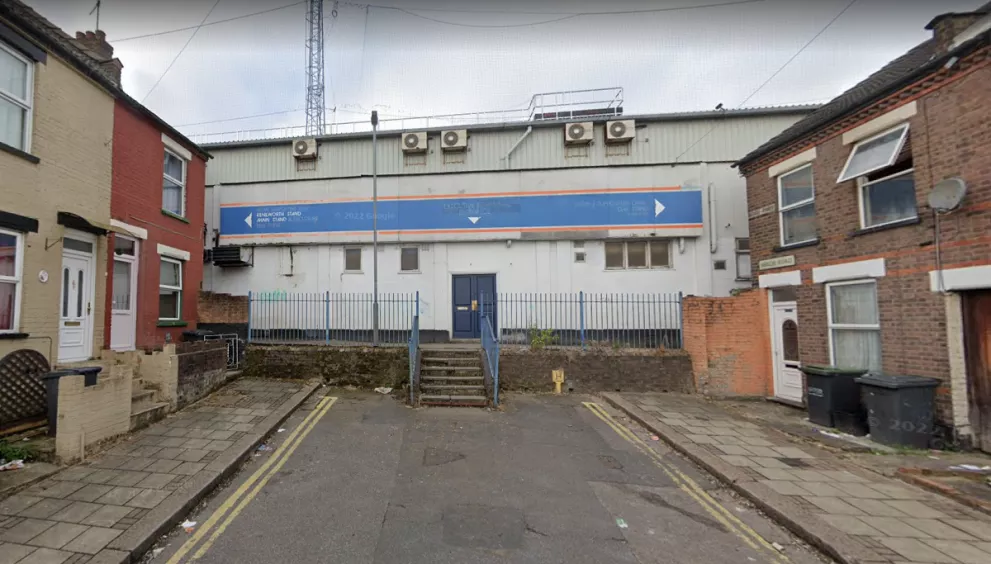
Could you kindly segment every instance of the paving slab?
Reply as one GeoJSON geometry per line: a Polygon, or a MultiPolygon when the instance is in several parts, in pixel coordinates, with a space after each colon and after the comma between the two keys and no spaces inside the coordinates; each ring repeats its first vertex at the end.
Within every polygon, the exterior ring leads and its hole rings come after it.
{"type": "Polygon", "coordinates": [[[729,411],[697,397],[666,394],[606,393],[606,400],[731,486],[790,530],[842,563],[954,562],[991,562],[991,517],[938,495],[868,471],[824,449],[797,440],[769,425],[735,419],[729,411]],[[706,424],[691,419],[708,417],[706,424]],[[733,446],[744,447],[748,454],[742,453],[733,446]],[[723,441],[735,437],[740,443],[723,441]]]}
{"type": "Polygon", "coordinates": [[[105,453],[39,482],[0,502],[0,522],[15,520],[0,530],[0,564],[62,563],[115,564],[136,561],[162,534],[177,523],[244,460],[267,435],[272,432],[319,387],[319,383],[279,380],[239,379],[187,409],[134,434],[105,453]],[[254,406],[261,404],[272,408],[262,415],[254,406]],[[232,411],[228,413],[199,412],[203,409],[232,411]],[[249,427],[242,429],[231,429],[238,424],[249,427]]]}

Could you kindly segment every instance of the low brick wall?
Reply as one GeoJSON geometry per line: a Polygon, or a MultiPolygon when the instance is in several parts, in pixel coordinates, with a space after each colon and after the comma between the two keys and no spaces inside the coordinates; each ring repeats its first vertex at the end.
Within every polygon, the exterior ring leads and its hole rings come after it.
{"type": "Polygon", "coordinates": [[[697,390],[706,395],[716,397],[765,397],[773,395],[773,380],[767,290],[752,289],[733,297],[706,298],[702,297],[684,297],[683,304],[684,348],[691,355],[697,390]]]}
{"type": "Polygon", "coordinates": [[[247,347],[246,376],[299,379],[320,378],[328,385],[337,386],[350,385],[362,388],[388,387],[399,388],[409,379],[408,354],[406,347],[348,347],[309,345],[274,345],[252,344],[247,347]]]}
{"type": "Polygon", "coordinates": [[[178,371],[177,378],[176,401],[176,408],[180,409],[204,397],[227,382],[230,377],[227,370],[227,345],[225,341],[178,342],[175,346],[175,354],[178,371]]]}
{"type": "Polygon", "coordinates": [[[536,350],[520,347],[503,347],[499,359],[500,390],[552,391],[554,386],[551,380],[551,372],[555,369],[563,369],[565,373],[564,389],[579,392],[610,391],[630,391],[695,393],[691,360],[688,354],[681,350],[595,349],[584,351],[576,349],[552,348],[536,350]]]}
{"type": "Polygon", "coordinates": [[[61,462],[66,463],[81,459],[84,448],[99,442],[128,432],[130,428],[131,402],[131,387],[133,375],[133,367],[124,365],[113,365],[99,374],[97,385],[84,387],[84,377],[80,375],[63,376],[59,381],[56,443],[56,455],[61,462]]]}

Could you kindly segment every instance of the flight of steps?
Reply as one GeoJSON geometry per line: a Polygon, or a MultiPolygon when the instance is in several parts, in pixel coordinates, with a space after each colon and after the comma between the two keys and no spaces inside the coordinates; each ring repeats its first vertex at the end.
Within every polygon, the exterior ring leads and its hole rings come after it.
{"type": "Polygon", "coordinates": [[[468,406],[485,407],[488,403],[485,387],[481,355],[478,349],[468,349],[422,348],[421,353],[421,362],[419,380],[420,404],[427,405],[468,406]]]}
{"type": "Polygon", "coordinates": [[[165,417],[169,409],[169,403],[156,402],[156,389],[147,384],[143,380],[136,378],[132,380],[132,391],[130,425],[130,430],[136,430],[147,426],[165,417]]]}

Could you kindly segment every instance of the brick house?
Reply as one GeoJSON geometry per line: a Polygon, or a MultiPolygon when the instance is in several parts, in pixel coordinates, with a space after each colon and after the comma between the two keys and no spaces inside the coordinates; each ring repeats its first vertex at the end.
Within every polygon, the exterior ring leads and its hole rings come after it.
{"type": "MultiPolygon", "coordinates": [[[[196,329],[198,296],[203,267],[201,256],[203,245],[205,170],[209,155],[165,122],[131,99],[116,98],[113,114],[113,135],[111,209],[110,223],[115,230],[106,260],[111,267],[106,299],[105,322],[109,330],[105,332],[104,347],[119,351],[151,348],[179,339],[181,330],[196,329]]],[[[76,39],[97,61],[113,61],[113,49],[106,41],[103,31],[78,33],[76,39]]]]}
{"type": "Polygon", "coordinates": [[[991,3],[971,12],[938,16],[928,26],[933,36],[741,159],[737,165],[746,177],[753,275],[760,288],[768,288],[775,397],[802,403],[805,394],[799,363],[846,365],[889,373],[928,376],[943,381],[937,392],[937,421],[991,451],[991,45],[991,7],[991,3]],[[928,198],[936,186],[947,202],[931,208],[928,198]],[[966,191],[957,206],[951,195],[966,191]]]}

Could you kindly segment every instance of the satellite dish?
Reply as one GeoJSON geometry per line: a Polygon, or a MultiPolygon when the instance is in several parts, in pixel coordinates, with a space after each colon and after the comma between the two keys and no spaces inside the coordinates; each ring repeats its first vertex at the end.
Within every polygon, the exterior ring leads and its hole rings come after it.
{"type": "Polygon", "coordinates": [[[951,211],[957,208],[960,204],[966,192],[966,185],[962,179],[955,177],[941,181],[935,185],[928,197],[928,203],[933,210],[939,213],[943,213],[951,211]]]}

